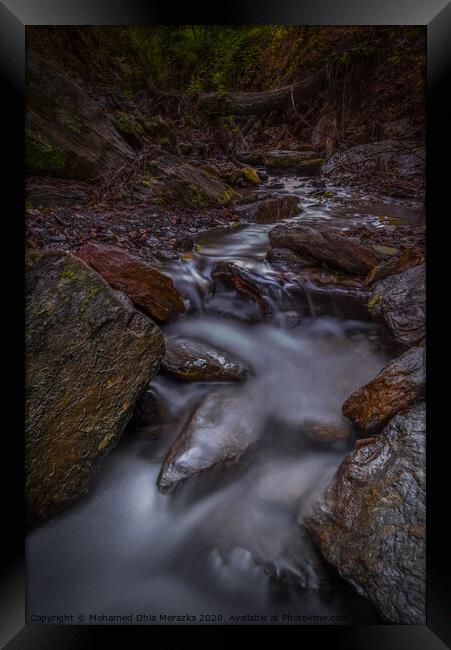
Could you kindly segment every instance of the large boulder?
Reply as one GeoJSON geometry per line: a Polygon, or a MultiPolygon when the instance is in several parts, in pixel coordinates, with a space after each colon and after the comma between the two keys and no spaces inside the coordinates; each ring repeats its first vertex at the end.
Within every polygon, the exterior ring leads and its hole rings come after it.
{"type": "Polygon", "coordinates": [[[164,340],[160,329],[145,315],[133,308],[127,300],[119,300],[102,278],[77,257],[59,252],[32,251],[27,259],[26,278],[26,474],[27,520],[31,523],[54,516],[88,489],[93,470],[101,458],[118,440],[132,412],[135,403],[159,365],[164,353],[164,340]]]}
{"type": "Polygon", "coordinates": [[[141,307],[152,316],[161,321],[165,321],[175,318],[179,313],[183,313],[185,309],[182,297],[174,286],[172,280],[155,269],[144,263],[123,249],[94,242],[88,242],[76,251],[76,255],[104,277],[111,286],[125,292],[135,304],[141,307]]]}
{"type": "Polygon", "coordinates": [[[313,227],[300,223],[294,224],[278,224],[269,234],[271,246],[277,248],[288,248],[305,257],[309,258],[316,264],[324,263],[333,268],[352,274],[365,275],[380,262],[380,257],[371,246],[360,238],[328,227],[313,227]]]}
{"type": "Polygon", "coordinates": [[[227,464],[237,461],[258,438],[261,431],[260,419],[246,393],[229,390],[222,390],[208,395],[200,401],[166,456],[157,481],[158,489],[163,492],[172,488],[182,481],[220,463],[227,464]]]}
{"type": "Polygon", "coordinates": [[[346,456],[322,499],[303,521],[326,560],[350,583],[376,606],[386,620],[395,623],[424,624],[426,619],[425,590],[425,404],[420,402],[404,413],[396,415],[385,428],[382,434],[369,443],[358,447],[346,456]]]}
{"type": "Polygon", "coordinates": [[[426,330],[426,269],[425,264],[420,264],[403,272],[392,275],[374,284],[372,294],[368,303],[371,314],[377,320],[383,321],[387,325],[396,341],[406,346],[413,345],[419,343],[425,338],[426,330]]]}
{"type": "Polygon", "coordinates": [[[242,197],[233,188],[218,178],[213,169],[206,169],[195,165],[185,159],[167,152],[155,148],[148,151],[150,159],[145,173],[140,176],[134,186],[135,192],[139,195],[147,195],[153,197],[161,204],[179,205],[185,207],[200,209],[211,207],[222,207],[242,197]]]}
{"type": "Polygon", "coordinates": [[[162,368],[164,372],[174,377],[187,381],[238,381],[243,378],[246,370],[242,365],[233,359],[226,353],[213,346],[190,339],[180,338],[170,338],[166,340],[166,353],[162,363],[162,368]]]}
{"type": "Polygon", "coordinates": [[[343,414],[347,417],[363,432],[370,433],[399,411],[424,396],[425,388],[425,350],[424,346],[410,348],[404,354],[387,364],[371,382],[353,392],[343,404],[343,414]]]}

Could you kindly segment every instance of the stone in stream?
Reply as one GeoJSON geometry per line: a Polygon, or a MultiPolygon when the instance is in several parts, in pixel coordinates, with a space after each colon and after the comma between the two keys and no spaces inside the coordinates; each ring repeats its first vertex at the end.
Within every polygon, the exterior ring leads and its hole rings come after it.
{"type": "Polygon", "coordinates": [[[368,305],[369,310],[375,319],[383,322],[387,325],[396,341],[406,346],[410,346],[421,342],[426,334],[426,269],[425,264],[420,264],[400,273],[388,277],[375,284],[368,305]]]}
{"type": "Polygon", "coordinates": [[[269,234],[271,246],[277,248],[289,248],[302,256],[314,260],[317,265],[324,263],[331,267],[348,273],[360,275],[367,275],[371,269],[381,261],[381,256],[376,253],[373,248],[359,237],[323,226],[312,227],[301,223],[293,224],[278,224],[269,234]]]}
{"type": "Polygon", "coordinates": [[[324,159],[318,157],[316,153],[312,151],[274,151],[265,153],[265,166],[272,171],[290,171],[302,175],[315,175],[324,163],[324,159]]]}
{"type": "Polygon", "coordinates": [[[226,353],[213,346],[190,339],[184,338],[168,338],[166,342],[166,353],[161,365],[162,371],[174,377],[187,381],[239,381],[244,377],[246,370],[241,364],[234,360],[226,353]]]}
{"type": "Polygon", "coordinates": [[[350,452],[342,462],[331,484],[310,515],[302,520],[327,562],[337,569],[341,576],[372,602],[388,622],[406,624],[426,624],[425,594],[425,404],[417,403],[406,412],[397,414],[388,424],[381,435],[350,452]]]}
{"type": "Polygon", "coordinates": [[[286,276],[292,285],[298,285],[302,294],[307,292],[312,301],[316,315],[323,313],[336,313],[365,320],[370,318],[367,306],[367,302],[370,296],[370,291],[358,277],[316,266],[314,261],[286,248],[271,248],[266,255],[267,261],[275,268],[283,272],[287,272],[286,276]]]}
{"type": "Polygon", "coordinates": [[[180,294],[174,286],[171,279],[132,255],[124,249],[95,242],[88,242],[74,253],[101,275],[113,287],[125,292],[135,304],[143,308],[147,313],[161,321],[173,319],[176,315],[185,311],[183,300],[180,294]]]}
{"type": "Polygon", "coordinates": [[[159,328],[144,314],[118,300],[104,279],[77,257],[59,252],[32,251],[27,258],[26,277],[26,476],[27,522],[31,524],[54,516],[88,490],[93,471],[99,460],[118,440],[131,415],[135,403],[158,368],[164,353],[164,338],[159,328]]]}
{"type": "Polygon", "coordinates": [[[264,296],[260,287],[259,278],[249,270],[230,262],[219,263],[212,275],[214,281],[221,281],[224,285],[234,287],[239,293],[257,303],[262,313],[266,315],[271,313],[271,308],[269,303],[264,296]]]}
{"type": "Polygon", "coordinates": [[[166,456],[157,481],[158,489],[162,492],[169,490],[182,481],[214,466],[219,463],[226,464],[236,461],[257,441],[261,431],[261,422],[253,404],[247,393],[222,390],[208,395],[199,402],[166,456]]]}
{"type": "Polygon", "coordinates": [[[234,211],[242,219],[246,221],[260,223],[268,223],[295,216],[300,212],[298,196],[281,196],[279,197],[269,198],[249,204],[236,207],[234,211]]]}
{"type": "Polygon", "coordinates": [[[415,401],[423,397],[425,390],[425,346],[411,347],[403,354],[386,365],[372,381],[352,393],[343,404],[343,414],[353,422],[359,430],[367,434],[372,432],[396,413],[415,401]]]}

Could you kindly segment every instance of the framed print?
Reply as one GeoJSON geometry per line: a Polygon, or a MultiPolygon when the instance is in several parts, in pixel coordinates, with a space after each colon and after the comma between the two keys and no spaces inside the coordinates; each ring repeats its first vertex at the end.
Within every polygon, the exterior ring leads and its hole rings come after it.
{"type": "Polygon", "coordinates": [[[444,580],[443,487],[447,459],[439,443],[446,415],[447,391],[431,364],[446,372],[443,294],[435,307],[431,289],[443,287],[447,189],[446,139],[449,108],[446,98],[451,10],[447,2],[261,3],[234,2],[216,11],[152,3],[91,2],[87,7],[68,2],[11,0],[0,3],[2,64],[7,113],[4,125],[13,145],[7,154],[5,193],[12,207],[5,215],[5,248],[12,253],[4,283],[8,291],[8,349],[13,356],[7,394],[16,420],[6,433],[5,488],[7,554],[4,561],[2,643],[6,648],[77,648],[108,632],[210,628],[297,628],[302,634],[323,635],[347,650],[382,647],[438,650],[449,645],[449,589],[444,580]]]}

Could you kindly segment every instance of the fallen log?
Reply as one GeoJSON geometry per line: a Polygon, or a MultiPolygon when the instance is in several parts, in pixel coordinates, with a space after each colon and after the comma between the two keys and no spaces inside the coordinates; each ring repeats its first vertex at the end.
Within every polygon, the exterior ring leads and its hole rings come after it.
{"type": "Polygon", "coordinates": [[[267,112],[283,110],[295,103],[296,107],[303,106],[309,100],[313,93],[318,92],[322,87],[326,78],[322,69],[308,78],[285,87],[267,91],[235,93],[214,92],[204,93],[199,96],[199,108],[211,114],[229,114],[247,116],[262,114],[267,112]]]}

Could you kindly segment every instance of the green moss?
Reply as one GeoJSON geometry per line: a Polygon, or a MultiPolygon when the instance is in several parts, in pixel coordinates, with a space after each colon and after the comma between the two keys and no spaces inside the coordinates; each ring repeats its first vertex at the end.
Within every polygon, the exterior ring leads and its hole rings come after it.
{"type": "Polygon", "coordinates": [[[59,98],[55,101],[57,106],[55,112],[57,121],[65,128],[69,131],[76,134],[80,133],[82,129],[82,122],[71,107],[69,107],[67,100],[59,98]]]}
{"type": "Polygon", "coordinates": [[[208,195],[199,188],[193,184],[189,184],[187,190],[187,201],[196,207],[203,208],[208,204],[208,195]]]}
{"type": "Polygon", "coordinates": [[[125,113],[119,113],[114,120],[114,126],[120,133],[124,134],[133,135],[137,137],[143,135],[144,131],[143,127],[137,122],[133,118],[133,117],[125,113]]]}
{"type": "Polygon", "coordinates": [[[372,309],[376,303],[377,304],[380,300],[380,296],[378,294],[374,294],[367,303],[368,309],[372,309]]]}
{"type": "Polygon", "coordinates": [[[81,302],[79,308],[80,314],[83,314],[86,308],[89,304],[95,297],[100,291],[100,287],[91,287],[87,292],[85,296],[81,302]]]}
{"type": "Polygon", "coordinates": [[[29,173],[36,174],[55,174],[63,172],[66,166],[67,160],[67,152],[57,146],[52,144],[40,133],[33,131],[26,131],[26,169],[29,173]]]}
{"type": "Polygon", "coordinates": [[[238,197],[239,196],[232,188],[228,188],[230,189],[227,189],[219,196],[217,201],[220,206],[228,204],[234,197],[238,197]]]}
{"type": "Polygon", "coordinates": [[[260,178],[258,174],[253,168],[249,167],[243,167],[242,172],[245,180],[250,183],[256,185],[260,184],[260,178]]]}
{"type": "Polygon", "coordinates": [[[61,275],[62,278],[67,278],[71,280],[76,280],[77,277],[75,273],[72,269],[66,269],[61,275]]]}

